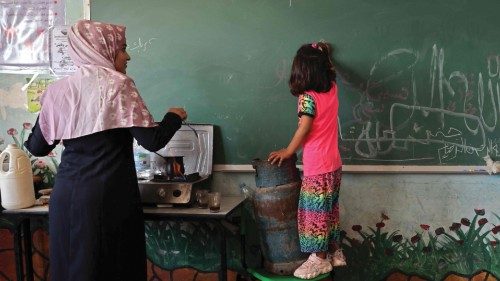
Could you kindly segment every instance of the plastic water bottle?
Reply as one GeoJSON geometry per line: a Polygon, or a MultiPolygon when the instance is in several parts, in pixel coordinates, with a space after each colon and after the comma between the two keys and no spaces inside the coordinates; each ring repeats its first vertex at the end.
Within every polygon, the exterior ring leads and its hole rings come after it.
{"type": "Polygon", "coordinates": [[[141,179],[149,179],[150,177],[151,172],[150,161],[150,152],[141,146],[137,144],[137,143],[134,139],[134,144],[133,148],[134,152],[134,161],[137,174],[138,178],[141,179]]]}
{"type": "Polygon", "coordinates": [[[31,163],[28,155],[15,144],[9,144],[5,150],[0,155],[0,194],[2,207],[6,209],[19,209],[33,206],[35,202],[35,196],[31,163]]]}

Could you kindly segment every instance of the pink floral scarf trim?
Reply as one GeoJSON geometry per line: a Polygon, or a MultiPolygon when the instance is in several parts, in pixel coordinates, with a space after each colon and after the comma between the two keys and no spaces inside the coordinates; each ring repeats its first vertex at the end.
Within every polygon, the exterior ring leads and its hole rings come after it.
{"type": "Polygon", "coordinates": [[[81,20],[74,24],[68,32],[69,46],[69,53],[73,61],[79,68],[73,75],[64,78],[51,84],[41,98],[42,109],[39,115],[39,123],[43,136],[50,145],[56,140],[71,139],[115,128],[142,127],[150,127],[157,126],[142,99],[132,79],[126,75],[115,70],[114,61],[117,52],[125,42],[125,27],[116,25],[86,20],[81,20]]]}

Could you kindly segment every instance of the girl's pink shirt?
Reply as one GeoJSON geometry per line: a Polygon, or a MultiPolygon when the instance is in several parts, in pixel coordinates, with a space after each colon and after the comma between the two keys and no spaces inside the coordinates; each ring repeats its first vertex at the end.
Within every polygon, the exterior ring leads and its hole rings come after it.
{"type": "Polygon", "coordinates": [[[335,171],[341,167],[342,163],[338,147],[338,110],[339,104],[337,86],[335,82],[331,88],[327,93],[319,93],[312,91],[305,92],[314,99],[316,111],[313,121],[311,130],[303,144],[303,168],[304,176],[311,176],[335,171]]]}

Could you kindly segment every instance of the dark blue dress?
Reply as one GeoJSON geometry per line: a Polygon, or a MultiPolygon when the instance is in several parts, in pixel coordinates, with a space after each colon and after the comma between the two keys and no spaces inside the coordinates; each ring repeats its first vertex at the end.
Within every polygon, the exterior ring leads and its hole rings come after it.
{"type": "MultiPolygon", "coordinates": [[[[150,151],[155,151],[165,146],[181,125],[181,120],[176,114],[167,113],[157,128],[124,128],[108,130],[74,139],[63,140],[64,148],[49,205],[49,231],[50,271],[51,281],[128,281],[139,281],[146,280],[146,260],[144,222],[141,203],[133,157],[133,138],[137,139],[138,143],[150,151]]],[[[47,155],[60,141],[48,146],[40,130],[37,121],[26,143],[28,150],[36,156],[47,155]]]]}

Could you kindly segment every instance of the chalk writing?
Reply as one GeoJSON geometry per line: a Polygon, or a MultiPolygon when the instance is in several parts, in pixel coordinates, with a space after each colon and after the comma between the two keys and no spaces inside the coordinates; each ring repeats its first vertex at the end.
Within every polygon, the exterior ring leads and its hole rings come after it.
{"type": "Polygon", "coordinates": [[[152,46],[152,42],[158,38],[151,38],[145,41],[140,37],[139,37],[137,41],[134,41],[131,45],[129,49],[131,51],[135,51],[138,53],[144,52],[148,51],[151,47],[152,46]]]}
{"type": "MultiPolygon", "coordinates": [[[[498,130],[498,120],[500,113],[500,55],[489,56],[486,60],[487,76],[482,73],[468,74],[455,69],[445,74],[445,49],[433,45],[429,68],[429,89],[424,91],[419,95],[416,85],[415,67],[420,60],[420,52],[409,49],[397,49],[389,52],[372,65],[363,94],[358,104],[353,106],[353,115],[360,126],[345,124],[346,132],[340,131],[341,140],[344,144],[353,143],[355,155],[362,159],[393,162],[408,160],[419,159],[411,156],[411,149],[416,145],[433,145],[435,159],[441,164],[445,164],[455,159],[460,155],[468,155],[481,158],[487,155],[500,156],[498,147],[500,143],[499,139],[490,139],[487,134],[498,130]],[[386,159],[383,157],[397,151],[408,151],[404,159],[396,157],[386,159]]],[[[340,119],[341,129],[343,124],[340,119]]]]}

